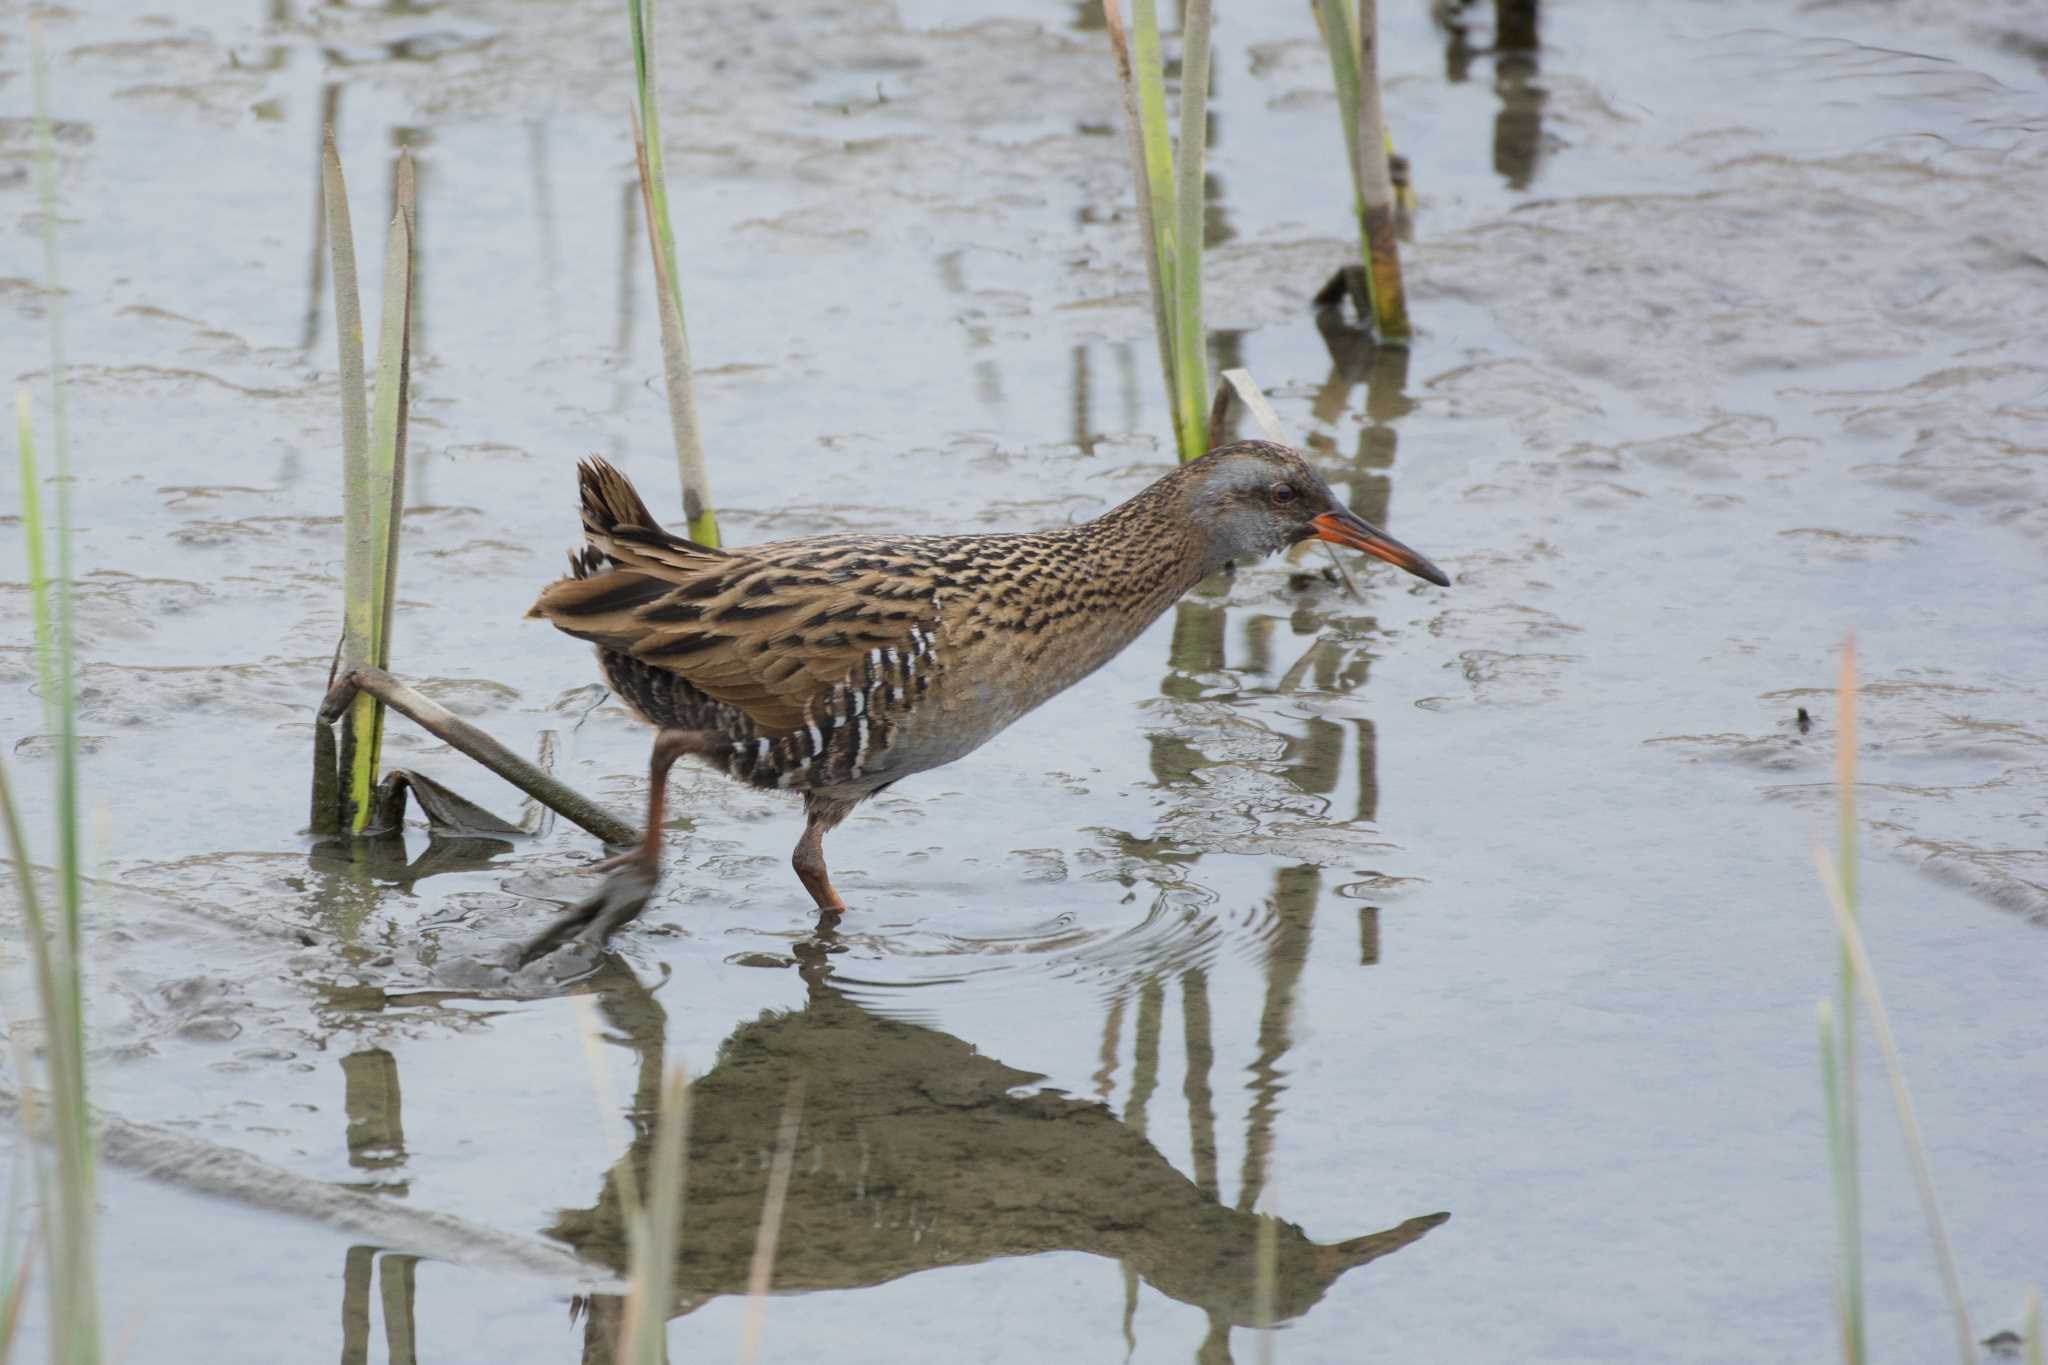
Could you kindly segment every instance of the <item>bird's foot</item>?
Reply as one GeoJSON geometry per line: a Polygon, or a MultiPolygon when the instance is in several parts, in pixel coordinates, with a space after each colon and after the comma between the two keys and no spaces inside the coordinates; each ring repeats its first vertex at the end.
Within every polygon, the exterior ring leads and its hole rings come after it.
{"type": "Polygon", "coordinates": [[[611,935],[642,912],[659,881],[659,865],[641,856],[622,860],[609,860],[612,869],[598,891],[569,909],[520,950],[516,963],[521,968],[570,943],[579,943],[600,952],[611,935]]]}

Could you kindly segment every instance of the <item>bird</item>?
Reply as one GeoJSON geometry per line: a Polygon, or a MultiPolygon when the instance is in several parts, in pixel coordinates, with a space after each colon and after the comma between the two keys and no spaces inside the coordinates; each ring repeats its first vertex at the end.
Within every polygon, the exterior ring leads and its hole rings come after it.
{"type": "Polygon", "coordinates": [[[545,587],[528,614],[595,646],[606,684],[625,706],[655,729],[644,835],[638,847],[596,866],[611,873],[599,891],[554,922],[519,955],[527,963],[575,938],[598,945],[642,911],[659,880],[667,775],[677,760],[691,755],[745,785],[801,793],[805,823],[790,862],[825,924],[847,909],[829,876],[822,840],[862,802],[905,778],[959,760],[1112,659],[1199,581],[1222,568],[1314,539],[1362,550],[1443,588],[1451,582],[1432,562],[1347,509],[1299,451],[1270,441],[1240,441],[1209,450],[1089,522],[1040,532],[943,535],[835,534],[715,549],[664,531],[623,473],[595,456],[577,466],[584,545],[570,552],[570,573],[545,587]]]}

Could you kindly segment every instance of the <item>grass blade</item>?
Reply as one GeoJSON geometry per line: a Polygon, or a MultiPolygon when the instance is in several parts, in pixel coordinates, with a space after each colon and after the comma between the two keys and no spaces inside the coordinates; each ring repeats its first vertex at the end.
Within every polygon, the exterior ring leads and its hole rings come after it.
{"type": "Polygon", "coordinates": [[[2041,1292],[2034,1287],[2028,1291],[2023,1311],[2025,1338],[2024,1365],[2044,1365],[2044,1346],[2041,1292]]]}
{"type": "MultiPolygon", "coordinates": [[[[92,1137],[85,1090],[82,985],[82,887],[76,721],[71,493],[61,283],[58,267],[56,171],[41,20],[30,20],[33,118],[51,361],[54,499],[55,592],[49,631],[54,666],[46,665],[45,705],[55,717],[59,743],[56,766],[57,924],[49,925],[33,886],[33,874],[12,795],[0,766],[0,813],[20,888],[45,1031],[51,1141],[56,1151],[56,1190],[44,1199],[51,1340],[72,1362],[97,1362],[100,1352],[93,1233],[95,1211],[92,1137]]],[[[38,491],[30,487],[23,514],[38,491]]]]}
{"type": "Polygon", "coordinates": [[[1955,1324],[1960,1359],[1964,1365],[1975,1365],[1977,1355],[1959,1275],[1935,1191],[1930,1162],[1883,998],[1854,913],[1847,900],[1847,890],[1824,850],[1816,844],[1814,856],[1844,951],[1850,960],[1854,985],[1872,1022],[1890,1082],[1894,1107],[1910,1156],[1920,1202],[1955,1324]]]}
{"type": "MultiPolygon", "coordinates": [[[[68,963],[74,972],[78,959],[81,886],[75,712],[71,688],[75,676],[73,642],[71,475],[69,465],[66,366],[62,335],[62,289],[58,267],[56,182],[54,146],[48,112],[48,78],[39,20],[32,25],[33,104],[36,160],[50,345],[56,565],[53,622],[57,727],[60,741],[57,772],[57,817],[59,900],[68,963]]],[[[82,1047],[82,1024],[75,997],[66,1024],[82,1047]]]]}
{"type": "Polygon", "coordinates": [[[627,0],[632,32],[636,90],[634,140],[659,301],[665,381],[689,537],[701,544],[716,547],[720,542],[710,495],[665,180],[659,124],[652,8],[643,0],[627,0]]]}
{"type": "Polygon", "coordinates": [[[1829,999],[1818,1000],[1816,1010],[1830,1176],[1838,1244],[1835,1283],[1836,1316],[1845,1365],[1863,1365],[1862,1339],[1850,1312],[1849,1284],[1861,1281],[1860,1239],[1850,1236],[1849,1201],[1847,1173],[1841,1161],[1842,1093],[1838,1071],[1840,1052],[1835,1011],[1829,999]]]}
{"type": "Polygon", "coordinates": [[[16,392],[17,451],[23,527],[32,607],[34,648],[47,731],[54,731],[56,695],[55,660],[49,609],[49,595],[43,539],[40,486],[35,460],[29,390],[23,385],[16,392]]]}

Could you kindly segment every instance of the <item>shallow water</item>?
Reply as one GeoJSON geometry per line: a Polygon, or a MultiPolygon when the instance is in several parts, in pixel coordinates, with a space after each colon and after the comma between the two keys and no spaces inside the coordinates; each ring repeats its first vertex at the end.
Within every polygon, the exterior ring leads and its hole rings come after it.
{"type": "MultiPolygon", "coordinates": [[[[594,842],[560,823],[519,841],[430,844],[423,828],[358,856],[302,838],[311,718],[339,625],[333,345],[314,231],[318,127],[336,121],[367,274],[397,144],[421,166],[416,408],[396,669],[520,750],[556,736],[558,772],[629,814],[642,800],[646,734],[599,692],[586,650],[519,616],[573,537],[570,464],[597,450],[676,503],[624,122],[625,24],[609,3],[208,4],[52,13],[93,858],[95,1098],[114,1117],[105,1192],[108,1313],[155,1360],[575,1360],[616,1313],[615,1165],[645,1161],[645,1097],[664,1063],[701,1077],[670,1347],[678,1359],[733,1350],[769,1151],[794,1079],[805,1115],[764,1348],[767,1359],[1254,1359],[1257,1215],[1276,1215],[1278,1358],[1812,1360],[1831,1350],[1831,1240],[1811,1016],[1835,962],[1808,846],[1830,824],[1835,646],[1853,625],[1864,670],[1863,877],[1869,937],[1905,1047],[1979,1334],[2008,1325],[2048,1256],[2039,1131],[2048,1117],[2048,815],[2048,269],[2035,227],[2048,211],[2048,31],[2031,5],[1557,6],[1533,50],[1503,50],[1483,9],[1458,36],[1407,5],[1385,19],[1390,111],[1422,200],[1407,269],[1422,338],[1402,357],[1317,328],[1305,299],[1353,249],[1328,71],[1304,11],[1231,6],[1218,35],[1209,300],[1218,361],[1249,366],[1352,503],[1453,573],[1452,591],[1365,568],[1362,600],[1279,560],[1203,586],[1103,672],[967,760],[886,793],[832,839],[834,874],[856,908],[822,954],[785,859],[798,822],[781,799],[680,773],[665,888],[595,976],[534,995],[482,990],[477,965],[587,891],[594,842]]],[[[665,120],[714,490],[733,542],[838,529],[1020,529],[1084,518],[1156,477],[1169,457],[1100,12],[1089,5],[854,3],[664,9],[665,120]]],[[[1887,1359],[1931,1357],[1950,1340],[1907,1175],[1874,1074],[1866,1091],[1871,1332],[1887,1359]]],[[[47,394],[21,6],[0,4],[0,370],[47,394]]],[[[1,584],[0,725],[19,787],[47,776],[20,583],[1,584]]],[[[388,755],[515,819],[513,792],[395,720],[388,755]]]]}

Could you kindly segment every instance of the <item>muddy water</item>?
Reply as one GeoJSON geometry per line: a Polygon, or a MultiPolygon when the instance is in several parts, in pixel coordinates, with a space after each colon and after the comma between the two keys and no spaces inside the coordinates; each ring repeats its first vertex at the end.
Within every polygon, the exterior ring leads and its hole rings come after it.
{"type": "MultiPolygon", "coordinates": [[[[764,1351],[769,1359],[1254,1359],[1259,1229],[1271,1214],[1280,1359],[1810,1359],[1830,1350],[1830,1234],[1811,1017],[1833,965],[1808,842],[1828,822],[1835,641],[1855,626],[1864,666],[1864,897],[1980,1331],[2006,1326],[2048,1257],[2039,1133],[2048,1118],[2048,854],[2048,274],[2036,228],[2048,212],[2048,30],[2030,5],[1560,7],[1531,41],[1475,7],[1461,33],[1398,5],[1385,33],[1392,116],[1422,193],[1410,279],[1423,337],[1401,357],[1314,322],[1305,298],[1349,251],[1336,115],[1305,13],[1233,6],[1218,37],[1210,303],[1218,362],[1248,365],[1347,497],[1456,575],[1449,592],[1372,568],[1360,599],[1277,561],[1204,586],[1094,679],[970,759],[884,795],[834,837],[834,869],[856,910],[819,946],[785,861],[796,823],[783,802],[693,772],[676,778],[669,882],[593,977],[521,996],[477,990],[473,966],[586,891],[592,841],[558,824],[513,842],[430,842],[423,828],[354,855],[303,838],[310,720],[338,626],[334,367],[313,193],[320,122],[336,122],[367,268],[398,144],[420,160],[419,375],[396,665],[425,690],[629,813],[639,804],[646,735],[598,691],[587,652],[518,617],[571,539],[570,462],[599,450],[676,503],[623,121],[624,23],[608,4],[367,6],[106,6],[51,14],[77,498],[82,707],[93,810],[95,1087],[109,1116],[105,1272],[112,1320],[159,1361],[602,1358],[620,1256],[611,1171],[646,1159],[644,1102],[665,1063],[700,1076],[670,1350],[680,1359],[733,1351],[772,1136],[794,1081],[806,1108],[764,1351]]],[[[1030,528],[1085,517],[1148,482],[1169,457],[1096,7],[915,2],[664,10],[670,152],[716,498],[733,541],[842,529],[1030,528]]],[[[1899,1147],[1875,1105],[1868,1133],[1871,1330],[1891,1359],[1945,1351],[1948,1334],[1899,1147]]],[[[5,7],[0,369],[46,397],[46,323],[27,163],[25,10],[5,7]]],[[[35,794],[48,774],[19,583],[0,585],[0,717],[17,783],[35,794]]],[[[516,818],[517,796],[398,722],[389,754],[516,818]]]]}

